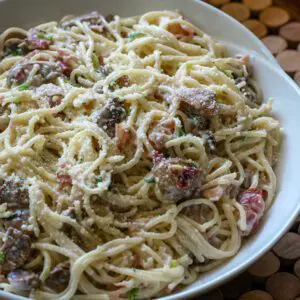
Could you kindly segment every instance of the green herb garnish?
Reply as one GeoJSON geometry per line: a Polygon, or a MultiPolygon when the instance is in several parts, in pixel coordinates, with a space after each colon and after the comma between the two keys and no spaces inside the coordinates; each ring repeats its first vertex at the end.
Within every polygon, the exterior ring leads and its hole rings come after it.
{"type": "Polygon", "coordinates": [[[28,90],[30,87],[28,84],[23,84],[19,86],[18,89],[20,91],[28,90]]]}
{"type": "Polygon", "coordinates": [[[176,260],[172,260],[171,264],[170,262],[170,267],[173,268],[177,267],[178,265],[177,261],[176,260]]]}
{"type": "Polygon", "coordinates": [[[185,135],[185,132],[183,128],[181,127],[177,127],[176,130],[176,134],[179,138],[180,137],[185,135]]]}
{"type": "Polygon", "coordinates": [[[129,40],[132,41],[138,38],[140,38],[145,36],[147,35],[141,32],[133,32],[129,34],[129,40]]]}
{"type": "Polygon", "coordinates": [[[97,186],[99,187],[101,185],[99,184],[103,182],[103,177],[100,175],[96,177],[97,186]]]}
{"type": "Polygon", "coordinates": [[[11,52],[10,55],[15,56],[21,56],[23,53],[22,49],[18,48],[17,48],[11,52]]]}
{"type": "Polygon", "coordinates": [[[53,42],[54,38],[53,39],[52,35],[41,32],[37,33],[37,38],[42,39],[48,40],[53,42]]]}
{"type": "Polygon", "coordinates": [[[232,79],[234,78],[233,75],[233,71],[229,70],[224,70],[223,73],[228,77],[232,79]]]}
{"type": "Polygon", "coordinates": [[[136,300],[138,296],[139,292],[139,289],[137,288],[133,288],[130,292],[129,290],[128,296],[128,300],[136,300]]]}
{"type": "Polygon", "coordinates": [[[190,165],[194,168],[198,168],[197,164],[193,162],[191,162],[190,165]]]}
{"type": "Polygon", "coordinates": [[[3,251],[0,251],[0,263],[3,263],[5,260],[5,255],[3,251]]]}
{"type": "Polygon", "coordinates": [[[149,178],[144,178],[144,181],[147,183],[155,183],[156,181],[154,177],[147,177],[149,178]]]}
{"type": "Polygon", "coordinates": [[[94,69],[98,70],[100,67],[99,60],[97,56],[93,53],[91,59],[92,57],[92,61],[94,69]]]}

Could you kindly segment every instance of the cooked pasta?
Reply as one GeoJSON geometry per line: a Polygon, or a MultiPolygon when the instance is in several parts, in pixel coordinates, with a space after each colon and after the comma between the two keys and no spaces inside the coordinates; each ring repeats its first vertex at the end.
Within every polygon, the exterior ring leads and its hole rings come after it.
{"type": "Polygon", "coordinates": [[[60,22],[51,22],[39,25],[27,31],[20,28],[8,28],[0,37],[0,216],[1,250],[0,254],[1,290],[38,299],[142,299],[162,296],[172,293],[196,280],[200,275],[238,253],[243,238],[256,230],[259,220],[272,203],[276,188],[276,178],[273,168],[277,161],[281,134],[279,122],[271,116],[272,101],[262,102],[263,97],[253,78],[248,56],[229,57],[223,47],[177,12],[155,11],[137,17],[123,18],[116,16],[103,17],[96,12],[78,17],[67,16],[60,22]]]}

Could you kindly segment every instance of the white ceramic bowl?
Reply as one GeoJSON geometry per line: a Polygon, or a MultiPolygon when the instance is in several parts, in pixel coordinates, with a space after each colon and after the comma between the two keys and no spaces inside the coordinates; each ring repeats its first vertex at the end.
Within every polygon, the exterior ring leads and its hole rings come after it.
{"type": "MultiPolygon", "coordinates": [[[[226,42],[231,53],[235,54],[239,52],[250,53],[256,79],[261,87],[265,98],[274,97],[274,113],[279,119],[284,129],[284,144],[280,166],[277,173],[279,177],[277,196],[273,205],[264,217],[258,232],[246,241],[237,255],[219,267],[210,272],[204,274],[195,282],[178,293],[164,298],[164,300],[186,299],[208,290],[220,284],[241,272],[272,246],[289,227],[299,212],[300,204],[299,172],[300,168],[300,137],[299,133],[300,125],[300,90],[292,80],[280,70],[270,53],[255,36],[233,19],[204,3],[191,0],[166,0],[162,1],[138,0],[111,0],[107,2],[99,0],[87,0],[83,1],[61,0],[42,1],[32,0],[0,0],[0,28],[3,29],[10,26],[18,26],[29,27],[47,21],[59,19],[66,14],[82,14],[93,10],[97,10],[104,14],[114,13],[123,16],[135,15],[152,10],[171,9],[178,9],[202,29],[209,34],[226,42]],[[234,46],[235,43],[242,46],[234,46]]],[[[9,294],[0,292],[0,299],[25,299],[9,294]]]]}

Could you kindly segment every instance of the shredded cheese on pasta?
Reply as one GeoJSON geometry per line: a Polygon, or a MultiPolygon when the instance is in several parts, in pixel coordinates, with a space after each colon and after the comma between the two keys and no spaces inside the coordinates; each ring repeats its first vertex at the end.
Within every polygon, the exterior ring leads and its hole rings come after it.
{"type": "Polygon", "coordinates": [[[105,18],[96,13],[79,17],[65,17],[60,23],[48,22],[28,31],[12,27],[1,34],[0,43],[2,58],[0,66],[0,188],[2,253],[6,251],[5,239],[10,222],[17,212],[28,210],[28,217],[17,230],[30,237],[31,251],[21,268],[38,276],[38,284],[27,283],[29,290],[20,290],[8,273],[15,270],[9,265],[0,287],[5,291],[39,299],[141,299],[163,296],[195,281],[200,273],[205,272],[235,255],[240,248],[243,235],[252,230],[248,207],[239,199],[244,191],[263,191],[264,209],[269,208],[273,201],[276,187],[276,178],[273,168],[277,161],[280,136],[279,122],[271,116],[271,101],[262,104],[262,96],[252,77],[247,56],[228,57],[224,48],[177,12],[158,11],[131,18],[105,18]],[[66,284],[56,290],[53,275],[66,284]],[[26,201],[20,205],[20,192],[26,201]],[[61,272],[54,272],[56,266],[61,266],[61,272]]]}

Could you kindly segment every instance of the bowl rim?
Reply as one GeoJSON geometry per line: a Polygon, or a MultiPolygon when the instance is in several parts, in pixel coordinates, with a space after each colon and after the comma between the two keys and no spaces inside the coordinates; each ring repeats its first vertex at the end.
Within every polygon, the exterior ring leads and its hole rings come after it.
{"type": "MultiPolygon", "coordinates": [[[[261,256],[265,253],[277,242],[293,223],[297,216],[300,210],[300,194],[298,204],[292,215],[287,220],[281,230],[279,231],[266,242],[261,249],[242,263],[231,269],[225,274],[219,276],[212,282],[206,283],[204,287],[200,283],[195,287],[173,294],[160,298],[162,300],[189,299],[198,295],[206,292],[228,281],[242,272],[261,256]]],[[[247,28],[233,18],[217,8],[201,0],[191,0],[201,7],[201,6],[220,15],[220,17],[228,19],[236,26],[247,35],[248,39],[250,37],[253,45],[256,45],[257,50],[249,49],[249,51],[256,53],[259,64],[266,64],[270,71],[278,74],[282,79],[286,81],[286,85],[294,89],[300,98],[300,90],[296,83],[283,71],[274,57],[266,46],[247,28]]],[[[0,290],[0,296],[6,297],[6,299],[19,300],[24,300],[29,299],[24,297],[0,290]]],[[[248,49],[245,46],[244,49],[248,49]]],[[[277,194],[275,200],[276,202],[277,194]]]]}
{"type": "MultiPolygon", "coordinates": [[[[158,299],[165,300],[190,299],[191,298],[205,293],[213,289],[218,287],[236,277],[248,268],[252,264],[256,261],[263,255],[272,248],[289,229],[292,225],[300,212],[300,189],[295,198],[294,203],[298,202],[297,203],[293,212],[286,220],[286,221],[279,231],[278,231],[270,238],[262,246],[259,251],[253,254],[247,259],[240,263],[236,266],[227,271],[226,274],[222,274],[217,277],[213,281],[205,283],[203,287],[200,282],[199,285],[189,289],[188,285],[183,290],[176,293],[165,296],[158,299]]],[[[264,64],[266,65],[270,72],[276,73],[282,80],[286,82],[285,85],[289,88],[294,89],[299,98],[294,100],[300,101],[300,89],[296,83],[283,71],[275,65],[270,61],[265,59],[260,55],[252,51],[255,56],[254,58],[259,65],[264,64]]],[[[280,187],[276,191],[274,201],[276,201],[278,197],[280,191],[280,187]]],[[[229,261],[239,253],[239,250],[237,254],[225,260],[224,264],[229,261]]],[[[281,178],[280,173],[277,177],[281,178]]],[[[250,241],[251,244],[255,241],[250,241]]],[[[242,243],[241,248],[244,247],[242,243]]]]}
{"type": "Polygon", "coordinates": [[[250,37],[252,42],[253,46],[255,45],[257,49],[252,49],[252,51],[256,52],[264,57],[270,61],[277,64],[276,65],[285,75],[285,73],[282,69],[277,61],[271,52],[265,45],[254,33],[241,23],[237,20],[216,7],[208,3],[207,3],[203,0],[191,0],[194,2],[201,6],[201,5],[214,12],[217,14],[221,15],[221,17],[229,20],[242,31],[250,37]]]}

